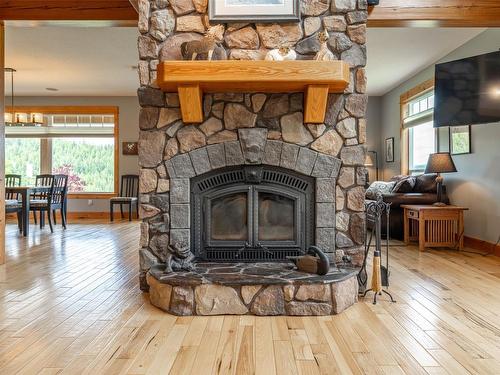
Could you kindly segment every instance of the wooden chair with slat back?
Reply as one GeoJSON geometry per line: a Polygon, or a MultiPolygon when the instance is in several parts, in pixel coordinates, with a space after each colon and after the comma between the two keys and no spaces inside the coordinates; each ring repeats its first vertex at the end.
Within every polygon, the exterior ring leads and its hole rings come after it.
{"type": "MultiPolygon", "coordinates": [[[[45,218],[44,212],[35,208],[37,206],[42,206],[47,205],[50,192],[41,192],[32,194],[30,198],[30,209],[33,213],[35,226],[38,222],[37,217],[37,212],[41,212],[40,219],[40,228],[42,228],[45,224],[44,220],[45,218]]],[[[45,186],[52,187],[54,180],[54,176],[51,174],[42,174],[36,176],[35,181],[35,187],[45,186]]]]}
{"type": "Polygon", "coordinates": [[[47,199],[34,199],[30,201],[30,210],[36,212],[40,212],[40,228],[43,228],[45,219],[45,214],[46,212],[51,232],[54,233],[53,220],[56,225],[56,210],[60,210],[63,228],[66,229],[66,202],[68,179],[68,175],[59,174],[51,175],[51,179],[46,178],[42,179],[44,183],[38,186],[50,186],[44,184],[52,181],[50,192],[39,195],[47,199]]]}
{"type": "MultiPolygon", "coordinates": [[[[6,192],[5,197],[5,213],[16,213],[18,222],[19,229],[22,230],[22,208],[18,198],[20,198],[18,193],[12,193],[6,192]]],[[[21,186],[21,175],[13,174],[5,174],[5,186],[10,187],[21,186]]]]}
{"type": "MultiPolygon", "coordinates": [[[[52,213],[54,224],[57,224],[56,217],[56,211],[60,210],[63,228],[66,229],[67,225],[67,221],[66,217],[67,211],[67,204],[68,182],[68,176],[63,174],[55,174],[54,177],[54,191],[51,200],[50,205],[51,205],[50,209],[52,213]]],[[[50,217],[50,211],[49,214],[50,217]]],[[[50,219],[49,222],[50,225],[50,219]]]]}
{"type": "Polygon", "coordinates": [[[121,218],[124,218],[123,205],[128,205],[129,213],[129,221],[133,220],[132,219],[132,207],[135,206],[137,218],[138,218],[139,200],[138,201],[139,191],[139,175],[123,175],[121,178],[120,192],[119,196],[110,199],[110,220],[113,221],[114,217],[114,205],[120,204],[121,218]]]}
{"type": "MultiPolygon", "coordinates": [[[[13,174],[6,174],[5,177],[5,185],[6,187],[10,187],[21,186],[21,179],[22,179],[21,175],[13,174]]],[[[18,194],[16,193],[6,193],[6,200],[17,200],[18,198],[18,194]]]]}

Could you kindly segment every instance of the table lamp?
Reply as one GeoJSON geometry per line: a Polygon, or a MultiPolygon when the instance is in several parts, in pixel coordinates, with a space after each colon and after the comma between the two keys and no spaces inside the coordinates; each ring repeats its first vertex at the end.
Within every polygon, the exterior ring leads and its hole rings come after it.
{"type": "Polygon", "coordinates": [[[424,173],[437,173],[437,179],[436,177],[437,186],[437,202],[433,205],[440,206],[445,206],[446,204],[442,202],[442,194],[443,178],[440,173],[446,173],[457,172],[457,170],[449,152],[439,152],[430,154],[428,160],[426,168],[424,173]]]}
{"type": "Polygon", "coordinates": [[[365,159],[364,166],[368,167],[372,167],[375,166],[376,172],[376,181],[378,181],[379,177],[378,159],[378,155],[376,151],[369,151],[371,150],[367,151],[365,159]],[[373,154],[374,158],[374,161],[372,158],[370,154],[373,154]]]}

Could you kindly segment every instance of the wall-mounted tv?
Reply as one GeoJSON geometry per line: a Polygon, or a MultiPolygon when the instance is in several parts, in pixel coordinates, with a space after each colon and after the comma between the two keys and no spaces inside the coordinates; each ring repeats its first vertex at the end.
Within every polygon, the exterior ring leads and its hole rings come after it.
{"type": "Polygon", "coordinates": [[[435,65],[435,94],[434,127],[481,124],[500,122],[500,51],[435,65]]]}

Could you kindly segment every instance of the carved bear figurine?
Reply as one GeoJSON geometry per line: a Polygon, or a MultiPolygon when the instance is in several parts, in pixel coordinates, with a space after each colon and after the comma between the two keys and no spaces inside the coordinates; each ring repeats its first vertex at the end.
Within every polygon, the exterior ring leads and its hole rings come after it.
{"type": "Polygon", "coordinates": [[[194,256],[188,248],[184,249],[180,249],[176,247],[169,245],[168,248],[169,252],[166,258],[166,262],[165,273],[170,273],[174,271],[192,271],[194,268],[193,264],[194,256]]]}

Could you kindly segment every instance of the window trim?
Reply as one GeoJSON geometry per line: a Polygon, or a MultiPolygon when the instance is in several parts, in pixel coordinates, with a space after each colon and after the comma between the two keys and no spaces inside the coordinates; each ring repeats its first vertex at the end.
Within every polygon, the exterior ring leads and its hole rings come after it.
{"type": "MultiPolygon", "coordinates": [[[[410,171],[409,166],[409,128],[405,128],[404,123],[404,119],[406,118],[408,103],[417,97],[434,90],[435,82],[434,78],[432,78],[414,87],[400,95],[400,133],[401,145],[400,149],[401,169],[401,173],[407,175],[414,171],[410,171]]],[[[439,142],[436,135],[435,142],[439,142]]]]}
{"type": "MultiPolygon", "coordinates": [[[[100,193],[94,192],[82,193],[68,193],[68,199],[107,199],[118,196],[119,190],[119,107],[115,106],[15,106],[14,108],[10,107],[5,108],[5,112],[17,112],[51,114],[67,114],[71,115],[82,114],[112,114],[115,120],[113,133],[114,143],[114,191],[109,193],[100,193]]],[[[43,159],[42,154],[48,155],[51,147],[51,141],[47,142],[41,142],[41,158],[40,163],[41,173],[46,172],[52,157],[50,151],[50,155],[43,159]],[[42,152],[42,147],[45,147],[45,152],[42,152]]]]}

